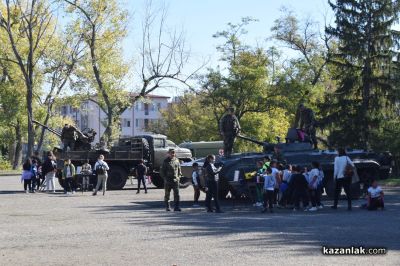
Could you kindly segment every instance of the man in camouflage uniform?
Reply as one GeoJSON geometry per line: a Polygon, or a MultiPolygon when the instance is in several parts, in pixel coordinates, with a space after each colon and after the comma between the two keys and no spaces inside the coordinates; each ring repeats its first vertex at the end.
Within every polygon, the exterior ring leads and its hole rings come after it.
{"type": "Polygon", "coordinates": [[[315,125],[316,127],[316,122],[314,112],[309,108],[305,108],[304,104],[300,104],[297,113],[296,112],[295,127],[297,127],[298,126],[300,121],[300,126],[299,128],[303,130],[310,138],[313,145],[314,145],[314,149],[317,149],[317,145],[316,130],[315,125]]]}
{"type": "Polygon", "coordinates": [[[165,195],[164,200],[166,208],[166,211],[171,211],[169,203],[170,195],[171,190],[173,190],[174,196],[174,211],[181,211],[179,204],[180,203],[179,198],[179,185],[180,177],[182,176],[180,164],[179,160],[176,157],[174,148],[168,151],[168,157],[164,161],[160,171],[160,175],[164,180],[165,195]]]}
{"type": "Polygon", "coordinates": [[[75,146],[75,142],[77,138],[77,131],[75,127],[71,125],[67,124],[66,123],[62,130],[61,135],[61,139],[63,143],[63,151],[66,152],[69,146],[71,151],[74,150],[75,146]]]}
{"type": "Polygon", "coordinates": [[[285,165],[286,163],[285,157],[284,156],[279,146],[277,145],[275,145],[274,148],[274,153],[273,151],[272,157],[271,159],[276,161],[280,164],[281,164],[285,165]]]}
{"type": "Polygon", "coordinates": [[[234,114],[234,108],[231,107],[227,109],[227,113],[224,115],[220,121],[219,130],[220,128],[220,133],[223,138],[224,146],[224,154],[227,158],[231,155],[235,138],[239,133],[241,128],[239,122],[237,118],[234,114]]]}

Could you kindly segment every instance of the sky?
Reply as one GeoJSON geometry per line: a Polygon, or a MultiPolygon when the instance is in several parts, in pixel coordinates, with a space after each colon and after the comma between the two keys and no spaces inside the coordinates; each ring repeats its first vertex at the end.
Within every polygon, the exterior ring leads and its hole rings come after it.
{"type": "MultiPolygon", "coordinates": [[[[185,33],[186,44],[190,51],[190,60],[183,72],[190,73],[205,61],[208,62],[208,67],[215,68],[221,62],[217,62],[220,56],[215,47],[223,41],[212,37],[212,35],[218,31],[226,29],[229,22],[236,23],[240,22],[241,18],[248,16],[259,20],[252,23],[247,27],[246,43],[266,47],[274,45],[280,48],[281,44],[273,42],[269,37],[271,37],[271,28],[275,20],[280,17],[282,7],[286,7],[294,12],[300,20],[309,17],[320,24],[322,30],[327,16],[329,22],[333,22],[332,12],[327,0],[211,0],[153,0],[152,5],[156,8],[166,4],[168,13],[167,22],[168,28],[174,28],[183,29],[185,33]]],[[[125,56],[127,60],[135,59],[140,45],[141,25],[141,20],[143,16],[146,3],[150,0],[120,0],[128,11],[130,15],[129,29],[129,34],[123,45],[125,56]]],[[[159,89],[156,94],[174,96],[180,93],[180,90],[163,89],[159,89]]],[[[287,56],[296,56],[294,53],[287,56]]]]}

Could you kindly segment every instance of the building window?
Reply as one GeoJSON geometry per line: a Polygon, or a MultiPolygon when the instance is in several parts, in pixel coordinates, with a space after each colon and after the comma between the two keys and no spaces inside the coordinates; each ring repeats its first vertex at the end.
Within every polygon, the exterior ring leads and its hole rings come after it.
{"type": "Polygon", "coordinates": [[[139,111],[139,102],[135,102],[134,106],[135,104],[135,110],[138,111],[139,111]]]}
{"type": "Polygon", "coordinates": [[[145,103],[144,106],[145,115],[149,115],[149,104],[147,103],[145,103]]]}
{"type": "Polygon", "coordinates": [[[136,124],[135,127],[138,128],[139,126],[139,119],[136,119],[135,124],[136,124]]]}
{"type": "Polygon", "coordinates": [[[161,108],[161,103],[157,103],[157,110],[159,111],[161,108]]]}
{"type": "Polygon", "coordinates": [[[125,127],[130,127],[131,125],[131,121],[128,119],[123,119],[122,122],[122,126],[125,127]]]}
{"type": "Polygon", "coordinates": [[[144,119],[144,128],[147,130],[149,126],[149,119],[144,119]]]}

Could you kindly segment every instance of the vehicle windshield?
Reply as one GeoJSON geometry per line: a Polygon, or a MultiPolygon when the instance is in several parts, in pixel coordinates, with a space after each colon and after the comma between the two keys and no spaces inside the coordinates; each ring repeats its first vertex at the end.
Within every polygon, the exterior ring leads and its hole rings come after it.
{"type": "Polygon", "coordinates": [[[173,142],[169,140],[166,140],[168,148],[169,147],[176,147],[177,145],[173,142]]]}
{"type": "Polygon", "coordinates": [[[164,148],[164,139],[156,139],[156,137],[153,141],[154,148],[164,148]]]}

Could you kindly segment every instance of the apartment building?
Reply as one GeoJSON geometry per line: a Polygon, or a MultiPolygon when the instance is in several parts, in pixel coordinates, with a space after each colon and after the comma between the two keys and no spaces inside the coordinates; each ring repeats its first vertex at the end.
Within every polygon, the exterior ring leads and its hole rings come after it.
{"type": "MultiPolygon", "coordinates": [[[[168,108],[168,101],[170,97],[150,94],[145,99],[136,101],[133,105],[125,110],[120,117],[120,127],[121,131],[120,133],[121,137],[125,137],[138,135],[146,133],[149,125],[153,122],[161,119],[161,110],[168,108]]],[[[107,123],[107,119],[106,115],[102,110],[95,102],[89,100],[81,103],[80,109],[68,105],[62,106],[59,111],[62,116],[72,118],[77,126],[82,130],[86,128],[93,128],[97,133],[94,143],[98,143],[105,130],[107,123]]],[[[135,97],[132,94],[132,99],[135,97]]]]}

